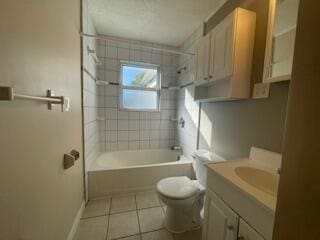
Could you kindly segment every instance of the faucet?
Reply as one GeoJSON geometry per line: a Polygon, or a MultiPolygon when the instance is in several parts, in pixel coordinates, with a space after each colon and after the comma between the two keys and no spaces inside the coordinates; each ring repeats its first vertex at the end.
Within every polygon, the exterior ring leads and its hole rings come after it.
{"type": "Polygon", "coordinates": [[[179,151],[180,154],[179,155],[178,160],[180,160],[180,156],[184,155],[183,154],[183,150],[182,146],[173,146],[172,145],[171,150],[178,151],[179,151]]]}

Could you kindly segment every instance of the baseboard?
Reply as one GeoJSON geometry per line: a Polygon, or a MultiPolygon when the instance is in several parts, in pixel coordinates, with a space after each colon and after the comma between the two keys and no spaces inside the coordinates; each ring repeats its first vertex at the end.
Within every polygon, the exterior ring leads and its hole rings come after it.
{"type": "Polygon", "coordinates": [[[82,215],[85,208],[85,201],[83,201],[79,210],[75,218],[71,229],[68,236],[67,240],[71,240],[73,239],[76,232],[82,215]]]}

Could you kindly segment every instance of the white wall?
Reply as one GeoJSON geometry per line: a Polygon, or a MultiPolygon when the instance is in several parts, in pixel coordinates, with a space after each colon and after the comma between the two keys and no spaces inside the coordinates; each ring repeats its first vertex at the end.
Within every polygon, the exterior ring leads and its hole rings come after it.
{"type": "MultiPolygon", "coordinates": [[[[177,118],[179,119],[182,117],[185,121],[185,127],[183,128],[177,125],[176,136],[176,143],[182,146],[185,154],[188,158],[191,158],[191,155],[197,146],[197,133],[199,114],[199,104],[194,101],[194,87],[192,84],[191,86],[185,87],[178,91],[176,100],[177,104],[177,118]]],[[[195,77],[195,57],[181,55],[178,59],[178,69],[186,66],[187,70],[182,72],[178,77],[178,85],[184,85],[194,81],[195,77]]],[[[202,35],[202,25],[181,45],[180,49],[181,51],[192,52],[196,52],[196,47],[202,35]]]]}
{"type": "MultiPolygon", "coordinates": [[[[175,133],[175,122],[170,121],[171,118],[175,118],[176,113],[175,98],[175,91],[161,90],[160,112],[146,112],[124,111],[119,109],[119,86],[98,86],[99,104],[99,116],[104,117],[105,121],[99,121],[99,146],[100,152],[117,150],[159,148],[167,148],[174,144],[175,133]]],[[[161,81],[163,86],[176,85],[176,55],[144,49],[120,42],[102,41],[98,41],[98,54],[100,59],[104,64],[98,67],[98,79],[111,82],[119,83],[119,72],[120,66],[119,64],[121,60],[156,64],[160,66],[162,77],[161,81]]],[[[156,44],[144,43],[153,46],[156,44]]]]}
{"type": "MultiPolygon", "coordinates": [[[[97,66],[94,61],[92,57],[88,55],[87,46],[91,49],[96,50],[97,46],[95,40],[91,38],[83,38],[83,61],[82,65],[90,74],[86,73],[86,71],[83,71],[83,101],[84,123],[84,138],[85,160],[85,165],[86,173],[91,163],[95,160],[99,153],[99,149],[98,145],[99,141],[98,128],[97,116],[98,112],[98,94],[97,96],[98,89],[93,78],[91,77],[97,78],[97,66]]],[[[97,34],[91,18],[88,12],[88,0],[83,0],[83,31],[92,34],[97,34]]]]}

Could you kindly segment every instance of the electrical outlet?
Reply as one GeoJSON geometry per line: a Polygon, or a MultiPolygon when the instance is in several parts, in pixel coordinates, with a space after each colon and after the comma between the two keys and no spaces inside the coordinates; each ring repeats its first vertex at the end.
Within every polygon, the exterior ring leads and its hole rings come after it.
{"type": "Polygon", "coordinates": [[[267,98],[269,97],[270,85],[270,83],[258,83],[254,85],[253,96],[254,99],[258,99],[267,98]]]}

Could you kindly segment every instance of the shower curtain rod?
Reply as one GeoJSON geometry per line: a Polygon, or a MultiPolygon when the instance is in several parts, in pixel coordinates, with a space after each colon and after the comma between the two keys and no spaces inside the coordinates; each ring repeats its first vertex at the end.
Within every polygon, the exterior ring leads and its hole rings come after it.
{"type": "Polygon", "coordinates": [[[103,36],[99,35],[88,34],[86,33],[80,32],[80,36],[83,37],[88,37],[101,40],[107,40],[111,41],[120,42],[126,43],[136,47],[140,47],[142,48],[155,50],[165,52],[177,54],[181,55],[194,56],[196,55],[194,53],[186,52],[179,51],[162,48],[156,47],[146,46],[141,44],[131,43],[131,42],[119,39],[108,37],[103,36]]]}

